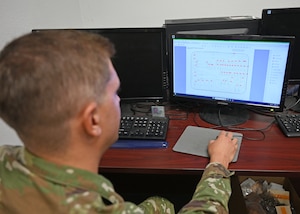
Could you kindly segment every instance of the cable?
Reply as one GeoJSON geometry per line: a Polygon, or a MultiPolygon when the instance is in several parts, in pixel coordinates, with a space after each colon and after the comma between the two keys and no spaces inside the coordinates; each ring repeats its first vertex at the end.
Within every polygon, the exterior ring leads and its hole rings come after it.
{"type": "Polygon", "coordinates": [[[238,127],[227,127],[227,130],[236,131],[253,131],[258,132],[263,136],[260,138],[254,138],[248,137],[244,135],[243,138],[249,140],[256,141],[260,141],[265,139],[265,131],[269,129],[276,121],[274,118],[266,127],[259,129],[250,128],[238,127]]]}
{"type": "MultiPolygon", "coordinates": [[[[209,127],[207,128],[216,129],[224,129],[230,131],[235,131],[252,132],[257,132],[261,134],[261,137],[256,138],[248,137],[244,134],[243,137],[245,139],[253,141],[260,141],[265,139],[265,131],[267,131],[276,121],[274,118],[268,125],[264,127],[259,129],[253,128],[242,127],[226,126],[221,125],[209,127]]],[[[201,125],[197,122],[196,118],[197,114],[194,114],[194,115],[193,119],[197,126],[201,127],[201,125]]],[[[267,115],[265,116],[269,116],[271,115],[267,115]]],[[[221,122],[220,120],[220,124],[222,124],[221,122]]]]}

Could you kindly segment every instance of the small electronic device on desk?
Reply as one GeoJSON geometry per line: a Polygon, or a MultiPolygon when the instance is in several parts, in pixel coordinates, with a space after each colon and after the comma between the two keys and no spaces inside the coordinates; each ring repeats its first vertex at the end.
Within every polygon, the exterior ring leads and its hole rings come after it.
{"type": "Polygon", "coordinates": [[[275,117],[279,127],[284,134],[288,137],[300,137],[300,114],[277,114],[275,117]]]}

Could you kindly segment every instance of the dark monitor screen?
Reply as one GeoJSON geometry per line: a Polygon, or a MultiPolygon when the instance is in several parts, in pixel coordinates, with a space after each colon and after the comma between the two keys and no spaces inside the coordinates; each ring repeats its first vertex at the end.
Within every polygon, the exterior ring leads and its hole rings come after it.
{"type": "Polygon", "coordinates": [[[165,33],[165,28],[105,28],[103,29],[84,29],[90,32],[100,34],[110,39],[114,44],[116,49],[116,53],[112,61],[121,81],[120,94],[121,101],[161,101],[166,99],[166,88],[165,77],[166,73],[165,33]]]}
{"type": "Polygon", "coordinates": [[[291,71],[289,77],[289,83],[293,83],[300,84],[300,20],[300,8],[278,8],[276,9],[263,9],[262,12],[261,26],[260,33],[263,35],[287,35],[296,37],[295,42],[295,46],[293,54],[293,58],[291,67],[291,71]]]}
{"type": "MultiPolygon", "coordinates": [[[[265,110],[278,111],[283,111],[285,97],[287,86],[287,76],[294,38],[292,37],[257,36],[251,35],[192,35],[176,34],[172,36],[172,50],[171,54],[172,58],[171,71],[171,98],[175,100],[189,100],[199,102],[204,102],[218,106],[258,107],[265,110]]],[[[236,115],[238,118],[242,115],[236,115]]]]}
{"type": "MultiPolygon", "coordinates": [[[[167,99],[167,90],[166,48],[165,28],[153,27],[149,28],[103,28],[81,29],[71,29],[74,30],[81,30],[102,35],[111,40],[114,44],[116,49],[116,53],[112,60],[112,62],[120,79],[121,83],[119,94],[121,101],[130,102],[143,101],[159,102],[167,99]]],[[[33,29],[32,32],[37,32],[43,30],[50,30],[48,29],[33,29]]],[[[59,29],[62,30],[70,30],[68,29],[59,29]]]]}

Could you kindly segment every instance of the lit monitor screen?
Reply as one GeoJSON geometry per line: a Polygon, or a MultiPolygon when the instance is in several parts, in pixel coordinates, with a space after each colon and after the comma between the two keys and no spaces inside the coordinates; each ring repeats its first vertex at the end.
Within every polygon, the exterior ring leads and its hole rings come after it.
{"type": "Polygon", "coordinates": [[[242,107],[256,107],[273,111],[283,111],[284,103],[287,85],[287,76],[289,68],[290,57],[294,39],[293,37],[278,37],[246,35],[190,35],[176,34],[172,36],[172,61],[170,74],[171,80],[171,98],[175,100],[187,100],[199,102],[205,102],[212,105],[206,105],[209,112],[200,109],[200,116],[208,122],[219,125],[219,118],[213,118],[216,112],[216,116],[226,112],[232,119],[226,124],[233,125],[244,123],[247,119],[247,114],[242,115],[244,111],[242,107]],[[227,110],[221,109],[225,106],[227,110]]]}
{"type": "Polygon", "coordinates": [[[300,18],[300,8],[277,8],[275,9],[263,9],[262,12],[261,26],[260,33],[263,35],[278,35],[295,36],[295,46],[293,54],[293,59],[291,67],[291,72],[288,78],[290,83],[300,84],[300,21],[299,23],[300,18]]]}

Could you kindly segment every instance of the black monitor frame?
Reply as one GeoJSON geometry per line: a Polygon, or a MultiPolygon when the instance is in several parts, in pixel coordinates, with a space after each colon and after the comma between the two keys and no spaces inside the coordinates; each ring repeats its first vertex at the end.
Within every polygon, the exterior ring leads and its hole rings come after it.
{"type": "MultiPolygon", "coordinates": [[[[136,28],[92,28],[70,29],[58,29],[61,30],[78,30],[101,35],[109,39],[115,45],[116,53],[112,60],[112,62],[119,76],[121,83],[119,94],[122,103],[135,103],[140,102],[159,103],[167,100],[167,86],[168,88],[167,80],[166,49],[165,28],[161,27],[140,27],[136,28]]],[[[50,30],[48,29],[34,29],[33,31],[50,30]]]]}
{"type": "Polygon", "coordinates": [[[142,27],[138,28],[111,28],[89,29],[84,30],[102,35],[108,38],[115,44],[116,54],[112,61],[119,76],[121,81],[120,94],[121,101],[126,103],[143,102],[164,102],[167,98],[167,84],[166,49],[165,28],[161,27],[142,27]]]}
{"type": "Polygon", "coordinates": [[[291,71],[289,75],[288,80],[289,84],[300,84],[300,26],[300,7],[298,8],[286,8],[262,9],[262,15],[260,29],[259,31],[261,35],[266,35],[289,36],[295,36],[295,46],[293,52],[293,58],[291,66],[291,71]]]}

